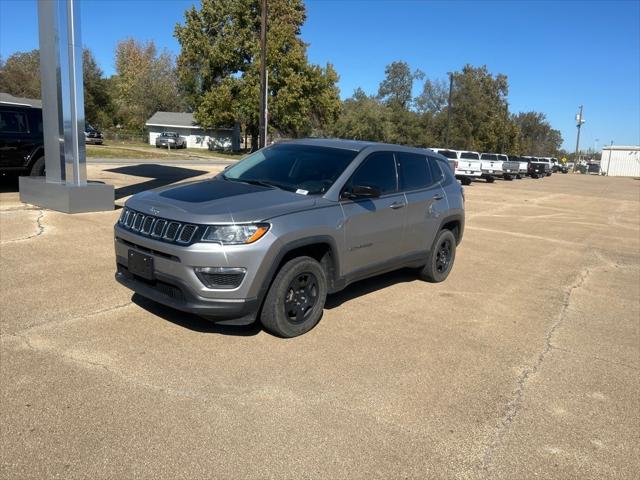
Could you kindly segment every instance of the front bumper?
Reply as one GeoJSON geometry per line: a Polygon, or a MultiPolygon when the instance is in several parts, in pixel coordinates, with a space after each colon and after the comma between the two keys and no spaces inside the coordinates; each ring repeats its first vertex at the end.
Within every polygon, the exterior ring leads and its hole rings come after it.
{"type": "Polygon", "coordinates": [[[248,325],[255,321],[259,308],[259,302],[257,298],[249,299],[219,299],[215,300],[199,296],[184,282],[178,278],[156,272],[156,280],[148,281],[131,274],[125,265],[126,259],[118,257],[115,277],[118,282],[140,295],[163,305],[182,311],[205,317],[217,323],[233,325],[248,325]]]}
{"type": "Polygon", "coordinates": [[[196,243],[189,245],[171,244],[140,235],[116,225],[114,242],[118,271],[115,276],[119,282],[143,296],[176,309],[193,313],[217,320],[245,317],[248,323],[254,320],[260,303],[268,286],[270,262],[266,261],[270,256],[276,237],[268,231],[263,238],[253,244],[224,246],[213,243],[196,243]],[[247,273],[236,288],[210,288],[204,285],[195,272],[195,267],[227,267],[244,268],[247,273]],[[128,270],[128,256],[130,249],[152,257],[154,280],[149,281],[131,274],[128,270]]]}

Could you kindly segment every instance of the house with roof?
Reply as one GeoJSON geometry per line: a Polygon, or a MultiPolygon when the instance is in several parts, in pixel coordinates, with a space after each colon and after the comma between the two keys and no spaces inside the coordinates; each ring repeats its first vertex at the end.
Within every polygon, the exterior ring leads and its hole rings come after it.
{"type": "Polygon", "coordinates": [[[175,132],[187,140],[187,148],[199,148],[213,150],[230,150],[237,151],[240,147],[240,133],[239,126],[232,128],[224,128],[206,129],[197,124],[192,113],[178,112],[166,112],[158,111],[152,117],[148,119],[145,125],[149,133],[149,141],[150,145],[155,145],[156,138],[164,132],[175,132]]]}

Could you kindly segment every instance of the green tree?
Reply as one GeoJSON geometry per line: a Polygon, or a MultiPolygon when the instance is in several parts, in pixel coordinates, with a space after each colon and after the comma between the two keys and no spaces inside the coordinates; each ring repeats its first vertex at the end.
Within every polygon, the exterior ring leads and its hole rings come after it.
{"type": "Polygon", "coordinates": [[[94,126],[102,128],[107,128],[113,126],[114,107],[107,79],[103,77],[103,72],[98,65],[90,50],[84,48],[83,55],[83,74],[85,120],[94,126]]]}
{"type": "Polygon", "coordinates": [[[385,79],[380,83],[378,93],[379,98],[387,105],[396,110],[407,110],[411,107],[413,84],[414,80],[423,78],[424,74],[418,70],[412,72],[408,63],[401,61],[395,61],[385,67],[385,79]]]}
{"type": "Polygon", "coordinates": [[[0,91],[6,93],[19,97],[28,98],[39,99],[41,95],[40,88],[39,59],[39,51],[37,49],[27,52],[17,52],[8,57],[6,61],[0,60],[0,91]]]}
{"type": "Polygon", "coordinates": [[[374,141],[387,141],[389,136],[390,124],[390,112],[388,108],[379,101],[376,97],[368,96],[362,89],[358,88],[350,98],[346,99],[343,103],[340,115],[334,126],[332,133],[335,137],[348,139],[374,141]]]}
{"type": "MultiPolygon", "coordinates": [[[[5,63],[0,62],[0,91],[21,97],[39,99],[41,96],[39,50],[35,49],[29,52],[17,52],[9,57],[5,63]]],[[[85,116],[88,122],[94,125],[103,127],[110,126],[113,115],[113,107],[109,91],[105,87],[106,80],[93,55],[89,49],[83,49],[83,72],[84,94],[85,116]]]]}
{"type": "Polygon", "coordinates": [[[529,112],[522,112],[513,116],[512,120],[518,129],[520,150],[522,154],[537,156],[554,156],[558,153],[563,141],[560,131],[553,129],[543,113],[531,111],[529,112]]]}
{"type": "Polygon", "coordinates": [[[416,145],[419,134],[418,115],[412,109],[414,101],[412,96],[414,80],[423,78],[424,74],[418,70],[412,72],[407,62],[395,61],[385,67],[385,77],[379,85],[378,97],[383,104],[388,107],[389,126],[387,130],[385,142],[409,145],[416,145]]]}
{"type": "Polygon", "coordinates": [[[508,90],[507,76],[500,74],[495,76],[489,73],[486,66],[478,67],[467,65],[461,71],[454,73],[454,81],[451,110],[450,139],[448,147],[481,151],[486,152],[507,152],[511,149],[508,125],[509,121],[507,100],[508,90]]]}
{"type": "Polygon", "coordinates": [[[446,82],[442,80],[432,80],[427,78],[424,82],[422,92],[416,97],[415,102],[416,108],[419,113],[429,112],[435,114],[442,112],[447,105],[448,99],[448,86],[446,82]]]}
{"type": "MultiPolygon", "coordinates": [[[[241,123],[251,134],[255,144],[258,129],[260,48],[259,44],[260,22],[260,0],[203,0],[199,9],[193,7],[185,13],[185,22],[176,26],[175,35],[181,45],[181,52],[177,61],[178,75],[189,106],[194,109],[196,119],[202,126],[211,127],[241,123]]],[[[340,110],[339,90],[337,86],[338,76],[330,63],[324,68],[309,64],[306,54],[307,45],[300,39],[300,31],[305,19],[305,9],[301,0],[270,0],[269,8],[268,40],[267,44],[268,104],[270,131],[287,136],[299,136],[326,131],[335,120],[340,110]]]]}
{"type": "Polygon", "coordinates": [[[145,122],[157,111],[180,111],[184,109],[184,102],[179,91],[177,77],[173,57],[167,52],[158,53],[153,41],[143,43],[131,38],[118,42],[115,54],[116,74],[113,79],[114,101],[117,109],[119,121],[128,128],[140,130],[144,128],[145,122]]]}

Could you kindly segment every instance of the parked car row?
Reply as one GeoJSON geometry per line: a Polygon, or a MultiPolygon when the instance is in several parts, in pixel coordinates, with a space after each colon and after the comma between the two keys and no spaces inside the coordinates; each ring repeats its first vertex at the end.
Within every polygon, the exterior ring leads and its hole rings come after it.
{"type": "Polygon", "coordinates": [[[556,172],[568,173],[568,167],[559,163],[556,158],[548,157],[518,156],[495,153],[483,153],[472,151],[457,150],[441,148],[429,148],[433,151],[448,159],[456,178],[464,185],[468,185],[474,180],[481,178],[489,183],[493,183],[497,177],[506,180],[520,179],[527,176],[533,178],[542,178],[556,172]]]}

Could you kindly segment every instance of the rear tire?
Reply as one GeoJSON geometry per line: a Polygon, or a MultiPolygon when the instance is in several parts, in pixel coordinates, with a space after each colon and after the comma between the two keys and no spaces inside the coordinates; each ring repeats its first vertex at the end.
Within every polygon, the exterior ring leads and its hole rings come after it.
{"type": "Polygon", "coordinates": [[[264,302],[260,318],[263,327],[271,333],[284,338],[291,338],[304,334],[313,328],[321,319],[327,293],[327,280],[325,271],[315,259],[305,256],[291,259],[281,267],[273,281],[264,302]]]}
{"type": "Polygon", "coordinates": [[[436,237],[432,248],[429,254],[429,258],[427,263],[421,270],[419,275],[424,280],[434,283],[438,283],[444,281],[448,276],[454,264],[456,248],[456,238],[450,230],[441,230],[436,237]]]}
{"type": "Polygon", "coordinates": [[[495,182],[495,178],[490,176],[486,177],[486,182],[489,183],[493,183],[495,182]]]}
{"type": "Polygon", "coordinates": [[[46,172],[45,163],[45,159],[44,157],[40,157],[33,164],[29,173],[30,176],[45,176],[46,172]]]}
{"type": "Polygon", "coordinates": [[[462,177],[460,180],[462,185],[467,186],[471,184],[472,180],[470,178],[466,177],[462,177]]]}

